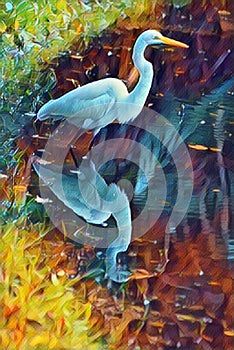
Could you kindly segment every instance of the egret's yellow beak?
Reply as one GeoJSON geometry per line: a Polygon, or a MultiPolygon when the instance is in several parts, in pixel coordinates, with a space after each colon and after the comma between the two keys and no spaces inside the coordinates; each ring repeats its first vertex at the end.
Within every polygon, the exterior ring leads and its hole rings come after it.
{"type": "Polygon", "coordinates": [[[164,44],[168,46],[171,46],[183,48],[188,48],[190,47],[186,44],[179,41],[174,40],[170,38],[162,36],[162,37],[156,39],[158,39],[164,44]]]}

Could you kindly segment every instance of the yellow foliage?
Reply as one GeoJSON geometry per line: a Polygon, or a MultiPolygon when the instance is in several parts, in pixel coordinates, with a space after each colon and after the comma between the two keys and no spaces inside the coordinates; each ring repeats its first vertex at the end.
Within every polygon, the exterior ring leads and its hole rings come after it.
{"type": "Polygon", "coordinates": [[[7,28],[6,24],[2,21],[0,21],[0,33],[4,33],[5,32],[7,28]]]}
{"type": "Polygon", "coordinates": [[[15,31],[18,31],[19,27],[19,21],[17,18],[15,21],[14,27],[15,31]]]}
{"type": "Polygon", "coordinates": [[[0,258],[1,262],[0,279],[0,349],[18,349],[22,350],[39,349],[84,349],[94,350],[104,348],[98,345],[89,333],[90,329],[91,306],[89,302],[82,302],[83,295],[79,295],[79,292],[73,286],[79,279],[69,281],[65,275],[58,276],[52,272],[45,258],[41,256],[41,225],[28,225],[27,227],[22,219],[21,222],[3,225],[0,231],[0,258]]]}

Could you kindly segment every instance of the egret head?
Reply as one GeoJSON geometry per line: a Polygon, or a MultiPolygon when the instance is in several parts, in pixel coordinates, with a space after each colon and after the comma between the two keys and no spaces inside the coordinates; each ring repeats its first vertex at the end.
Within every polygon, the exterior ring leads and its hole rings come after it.
{"type": "Polygon", "coordinates": [[[172,46],[184,48],[188,48],[189,47],[188,45],[183,43],[164,36],[159,32],[156,30],[147,30],[140,35],[141,40],[142,40],[147,44],[145,45],[158,46],[162,46],[160,45],[167,46],[172,46]]]}

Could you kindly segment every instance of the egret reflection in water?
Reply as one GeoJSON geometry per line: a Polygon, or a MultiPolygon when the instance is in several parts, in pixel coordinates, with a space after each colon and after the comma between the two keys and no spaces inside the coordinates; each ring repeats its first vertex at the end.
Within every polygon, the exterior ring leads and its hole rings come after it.
{"type": "Polygon", "coordinates": [[[125,282],[129,274],[127,271],[123,271],[117,270],[116,263],[116,257],[119,252],[127,250],[131,240],[131,213],[128,199],[125,193],[115,184],[107,185],[105,181],[96,170],[94,164],[88,160],[84,159],[79,170],[70,175],[62,174],[62,180],[60,183],[60,168],[52,163],[45,164],[40,158],[34,157],[33,162],[34,168],[39,176],[62,203],[80,217],[84,218],[86,222],[99,225],[105,225],[106,220],[112,215],[115,220],[118,231],[118,236],[108,246],[106,253],[106,275],[117,282],[125,282]]]}

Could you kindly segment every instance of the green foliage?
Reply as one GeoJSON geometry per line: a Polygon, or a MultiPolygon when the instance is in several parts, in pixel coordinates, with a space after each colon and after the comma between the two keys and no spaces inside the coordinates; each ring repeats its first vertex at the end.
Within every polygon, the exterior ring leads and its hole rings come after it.
{"type": "Polygon", "coordinates": [[[174,6],[182,7],[187,5],[193,1],[191,0],[172,0],[167,2],[171,2],[174,6]]]}
{"type": "Polygon", "coordinates": [[[142,3],[136,0],[126,1],[118,0],[114,2],[108,0],[94,1],[83,1],[83,2],[67,0],[44,0],[36,1],[16,0],[12,2],[1,1],[0,28],[1,38],[5,53],[8,54],[8,62],[13,57],[17,56],[17,62],[24,56],[30,57],[30,65],[38,64],[48,62],[62,52],[69,50],[73,42],[83,38],[87,41],[92,37],[98,35],[105,29],[114,23],[120,16],[124,18],[128,16],[135,18],[144,12],[148,11],[152,1],[147,0],[142,3]],[[12,50],[17,50],[17,52],[12,52],[12,50]]]}

